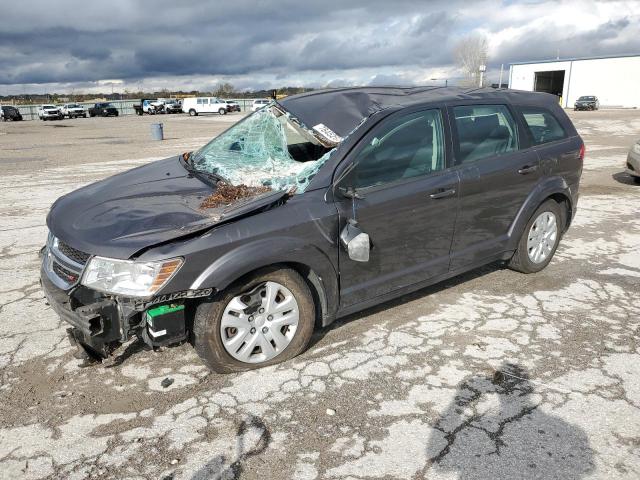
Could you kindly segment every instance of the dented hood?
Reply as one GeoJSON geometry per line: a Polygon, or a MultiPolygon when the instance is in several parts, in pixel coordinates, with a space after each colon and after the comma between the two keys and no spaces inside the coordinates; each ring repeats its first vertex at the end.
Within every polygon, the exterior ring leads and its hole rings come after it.
{"type": "Polygon", "coordinates": [[[81,188],[58,199],[53,205],[47,218],[48,227],[54,235],[69,245],[87,253],[122,259],[130,258],[137,252],[151,246],[208,229],[220,222],[252,211],[275,201],[283,196],[282,192],[266,194],[214,211],[200,209],[203,199],[215,191],[215,185],[186,171],[180,156],[145,165],[81,188]]]}

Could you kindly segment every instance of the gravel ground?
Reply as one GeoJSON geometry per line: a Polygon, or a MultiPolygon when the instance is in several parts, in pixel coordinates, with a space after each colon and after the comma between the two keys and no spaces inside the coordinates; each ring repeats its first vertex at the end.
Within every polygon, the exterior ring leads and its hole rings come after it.
{"type": "Polygon", "coordinates": [[[627,149],[640,135],[640,115],[635,111],[570,112],[588,147],[577,217],[550,266],[541,273],[526,276],[492,265],[342,320],[315,335],[313,345],[300,357],[279,366],[233,375],[210,374],[187,344],[153,353],[132,342],[107,364],[80,369],[65,338],[65,326],[45,303],[38,285],[38,251],[46,238],[45,215],[56,197],[91,181],[198,146],[239,118],[233,115],[190,118],[185,116],[101,118],[0,124],[0,163],[5,173],[0,179],[0,376],[0,475],[4,478],[136,478],[153,479],[320,478],[541,479],[640,479],[640,321],[639,190],[622,171],[627,149]],[[163,120],[167,141],[152,142],[148,124],[163,120]],[[160,385],[167,376],[174,381],[167,389],[160,385]]]}

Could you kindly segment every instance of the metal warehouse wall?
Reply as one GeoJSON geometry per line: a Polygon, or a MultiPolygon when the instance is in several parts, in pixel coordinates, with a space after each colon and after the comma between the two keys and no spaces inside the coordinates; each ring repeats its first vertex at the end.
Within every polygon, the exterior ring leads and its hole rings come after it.
{"type": "Polygon", "coordinates": [[[565,70],[562,101],[564,107],[572,108],[575,101],[579,96],[588,95],[594,95],[598,97],[602,107],[631,107],[640,108],[640,56],[635,56],[589,59],[564,60],[525,64],[514,64],[510,66],[509,84],[510,88],[533,91],[535,82],[535,73],[561,70],[565,70]]]}

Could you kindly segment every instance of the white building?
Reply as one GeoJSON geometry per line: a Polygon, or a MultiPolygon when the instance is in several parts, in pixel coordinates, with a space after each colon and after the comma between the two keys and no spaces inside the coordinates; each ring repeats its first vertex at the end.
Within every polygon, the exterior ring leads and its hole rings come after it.
{"type": "Polygon", "coordinates": [[[552,93],[560,96],[562,106],[572,108],[576,99],[581,96],[595,95],[599,99],[601,107],[640,107],[640,55],[626,55],[621,56],[578,58],[537,62],[526,62],[511,64],[509,76],[509,87],[514,89],[552,93]]]}

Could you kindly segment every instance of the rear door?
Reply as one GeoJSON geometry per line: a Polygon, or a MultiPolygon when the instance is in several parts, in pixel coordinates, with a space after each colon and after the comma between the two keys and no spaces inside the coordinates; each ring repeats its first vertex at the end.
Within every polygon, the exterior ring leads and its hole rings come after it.
{"type": "Polygon", "coordinates": [[[568,132],[553,112],[543,107],[532,106],[517,107],[522,116],[523,123],[529,135],[531,143],[539,156],[542,175],[547,176],[558,175],[562,176],[571,188],[577,190],[582,168],[579,150],[581,142],[572,140],[568,132]]]}
{"type": "Polygon", "coordinates": [[[512,109],[506,104],[487,105],[462,105],[450,107],[449,112],[454,132],[454,153],[460,176],[460,207],[452,247],[451,269],[455,270],[476,264],[505,251],[511,225],[524,202],[539,180],[540,172],[538,157],[533,149],[527,148],[528,142],[522,131],[522,125],[518,123],[512,109]]]}
{"type": "Polygon", "coordinates": [[[207,98],[198,98],[197,100],[196,111],[199,113],[207,113],[209,110],[209,99],[207,98]]]}
{"type": "Polygon", "coordinates": [[[443,111],[439,109],[430,109],[408,114],[398,114],[390,116],[363,138],[353,157],[355,166],[347,176],[337,184],[341,187],[354,187],[361,198],[352,200],[341,198],[336,202],[342,225],[355,216],[361,230],[370,236],[372,246],[368,262],[357,262],[350,259],[344,248],[340,248],[341,307],[349,306],[419,282],[428,278],[447,272],[457,205],[458,173],[448,169],[443,111]]]}

